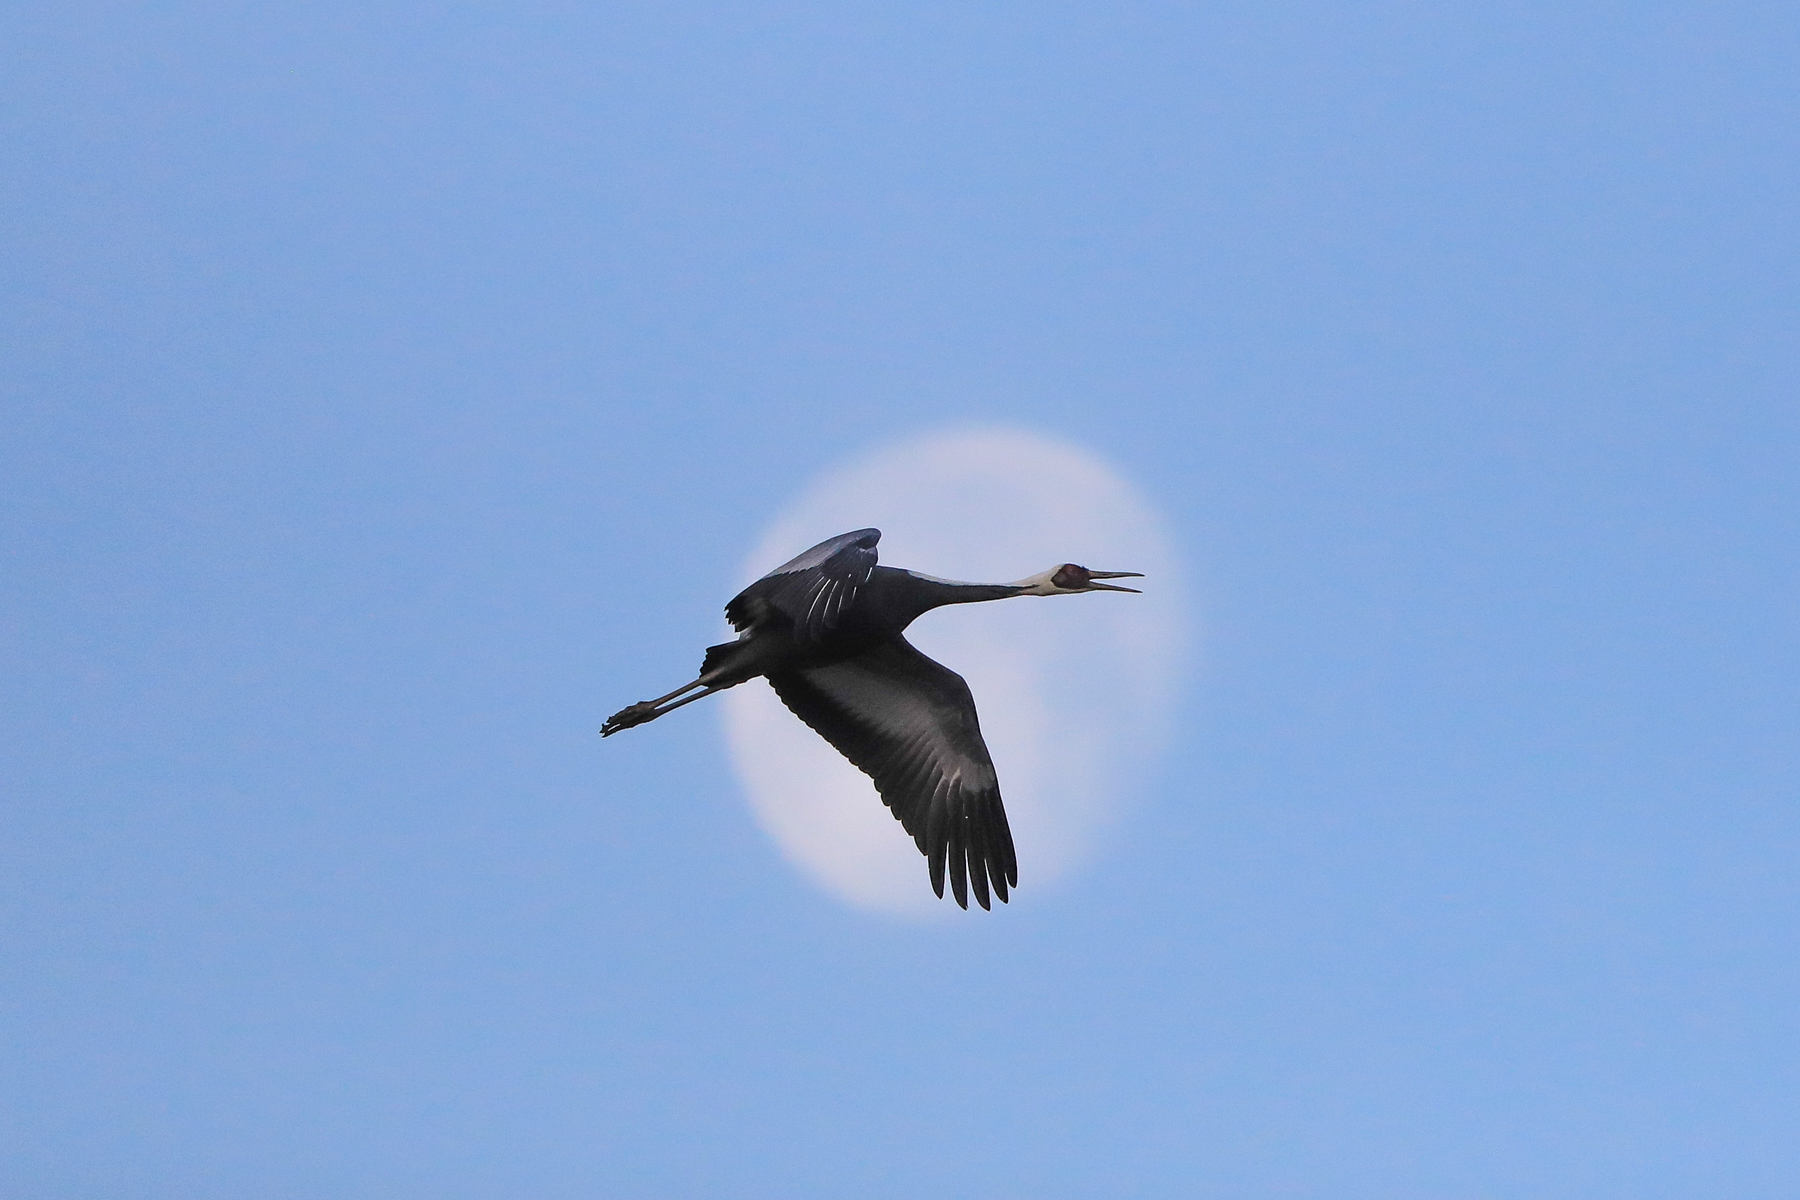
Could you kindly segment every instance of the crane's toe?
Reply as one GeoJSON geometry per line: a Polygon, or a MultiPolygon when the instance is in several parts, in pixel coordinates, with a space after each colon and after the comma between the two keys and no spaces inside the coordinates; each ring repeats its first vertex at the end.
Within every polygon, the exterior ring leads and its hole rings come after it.
{"type": "Polygon", "coordinates": [[[603,737],[608,736],[620,730],[639,725],[659,715],[655,703],[650,701],[640,701],[621,710],[606,720],[601,731],[603,737]]]}

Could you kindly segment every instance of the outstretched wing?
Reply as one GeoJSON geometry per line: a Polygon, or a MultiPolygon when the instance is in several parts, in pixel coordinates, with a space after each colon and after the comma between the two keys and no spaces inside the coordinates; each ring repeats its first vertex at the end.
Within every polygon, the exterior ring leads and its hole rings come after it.
{"type": "Polygon", "coordinates": [[[761,578],[729,602],[725,610],[728,619],[738,632],[763,622],[773,610],[786,616],[794,625],[796,641],[818,641],[826,632],[836,628],[841,617],[867,583],[879,558],[875,548],[881,535],[878,529],[866,528],[837,536],[817,545],[761,578]]]}
{"type": "Polygon", "coordinates": [[[771,674],[768,679],[786,706],[871,778],[883,800],[928,859],[935,894],[943,897],[946,868],[957,903],[967,909],[966,879],[982,908],[989,908],[989,884],[1003,902],[1017,882],[1016,856],[992,761],[980,733],[973,697],[965,681],[897,636],[860,655],[829,666],[771,674]]]}

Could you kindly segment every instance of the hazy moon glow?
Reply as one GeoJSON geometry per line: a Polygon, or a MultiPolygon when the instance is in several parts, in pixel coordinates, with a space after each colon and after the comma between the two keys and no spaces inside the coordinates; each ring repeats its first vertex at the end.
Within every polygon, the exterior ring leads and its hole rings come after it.
{"type": "MultiPolygon", "coordinates": [[[[963,675],[973,691],[1018,848],[1020,898],[1029,898],[1078,861],[1132,785],[1133,765],[1159,748],[1188,633],[1181,587],[1161,521],[1144,497],[1101,459],[1073,445],[1009,428],[941,433],[901,444],[824,475],[775,521],[744,567],[744,584],[817,542],[855,527],[879,527],[881,563],[959,580],[1008,583],[1067,560],[1101,570],[1142,570],[1145,594],[1024,598],[941,609],[924,615],[906,634],[919,649],[963,675]]],[[[930,890],[925,861],[877,796],[870,781],[784,708],[766,681],[754,680],[723,695],[726,729],[733,760],[760,822],[794,863],[830,891],[861,907],[899,913],[935,912],[947,907],[930,890]]]]}

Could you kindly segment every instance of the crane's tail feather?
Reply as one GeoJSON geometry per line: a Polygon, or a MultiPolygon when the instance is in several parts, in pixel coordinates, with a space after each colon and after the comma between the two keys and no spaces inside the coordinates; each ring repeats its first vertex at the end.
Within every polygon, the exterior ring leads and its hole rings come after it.
{"type": "Polygon", "coordinates": [[[735,641],[708,647],[705,651],[701,673],[702,678],[725,667],[731,658],[733,649],[739,647],[740,643],[735,641]]]}

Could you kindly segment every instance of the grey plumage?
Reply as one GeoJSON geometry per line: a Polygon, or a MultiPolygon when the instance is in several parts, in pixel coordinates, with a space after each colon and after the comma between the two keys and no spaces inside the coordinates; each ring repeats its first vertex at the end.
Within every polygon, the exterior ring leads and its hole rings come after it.
{"type": "Polygon", "coordinates": [[[724,610],[739,639],[707,649],[699,679],[663,697],[629,706],[604,723],[603,736],[649,721],[692,701],[762,674],[788,708],[872,779],[878,794],[928,860],[931,884],[940,898],[947,880],[957,904],[967,909],[969,891],[985,909],[992,894],[1005,902],[1018,879],[1016,855],[993,764],[980,732],[973,696],[962,677],[921,653],[902,636],[916,616],[942,605],[1097,590],[1135,591],[1094,581],[1136,575],[1131,572],[1097,572],[1069,563],[1012,584],[959,583],[877,565],[877,529],[861,529],[824,541],[767,574],[734,597],[724,610]]]}
{"type": "Polygon", "coordinates": [[[861,529],[824,541],[770,572],[728,602],[725,612],[734,629],[743,632],[766,615],[765,606],[771,606],[791,620],[797,640],[814,643],[836,629],[844,610],[853,604],[860,589],[868,584],[878,560],[875,547],[881,535],[878,529],[861,529]]]}
{"type": "Polygon", "coordinates": [[[872,779],[879,795],[928,860],[933,888],[941,898],[947,874],[956,901],[966,909],[969,885],[984,908],[988,906],[989,885],[1003,902],[1017,882],[1017,859],[993,764],[981,735],[972,694],[962,677],[926,656],[897,634],[860,654],[832,664],[772,673],[768,680],[785,705],[872,779]]]}

